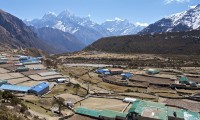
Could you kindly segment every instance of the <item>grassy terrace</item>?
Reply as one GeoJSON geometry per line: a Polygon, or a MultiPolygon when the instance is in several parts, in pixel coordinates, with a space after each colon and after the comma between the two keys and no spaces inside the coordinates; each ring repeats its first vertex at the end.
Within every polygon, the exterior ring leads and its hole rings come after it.
{"type": "Polygon", "coordinates": [[[152,94],[157,93],[172,93],[176,94],[176,91],[171,89],[171,88],[162,87],[158,87],[152,86],[153,87],[148,87],[147,92],[150,93],[154,93],[152,94]]]}
{"type": "Polygon", "coordinates": [[[37,112],[37,111],[41,113],[41,114],[50,115],[48,116],[53,116],[54,114],[50,111],[48,111],[44,109],[37,105],[35,105],[31,103],[23,101],[24,104],[30,109],[37,112]]]}
{"type": "Polygon", "coordinates": [[[92,71],[94,69],[91,67],[72,67],[62,66],[58,66],[58,70],[62,71],[60,72],[66,75],[72,76],[75,77],[79,77],[84,75],[88,73],[88,71],[92,71]]]}
{"type": "Polygon", "coordinates": [[[86,74],[82,76],[79,76],[81,77],[77,80],[82,81],[89,82],[93,84],[98,84],[96,83],[102,82],[102,78],[98,77],[98,75],[92,72],[88,73],[90,74],[86,74]]]}
{"type": "Polygon", "coordinates": [[[102,88],[116,92],[122,93],[123,92],[127,91],[127,90],[131,91],[135,92],[133,91],[146,92],[146,89],[144,88],[131,87],[121,86],[116,85],[103,82],[99,83],[98,82],[97,86],[102,88]]]}
{"type": "Polygon", "coordinates": [[[58,85],[54,87],[50,93],[44,96],[45,97],[53,97],[55,95],[64,93],[77,94],[81,96],[83,96],[87,95],[87,91],[84,89],[80,87],[81,88],[76,88],[73,84],[69,85],[63,84],[58,84],[58,85]]]}
{"type": "MultiPolygon", "coordinates": [[[[117,94],[107,95],[107,97],[119,97],[117,98],[131,97],[148,100],[154,101],[158,101],[159,98],[167,98],[176,99],[178,100],[184,98],[188,95],[190,95],[194,93],[199,92],[199,90],[175,90],[167,87],[163,87],[154,85],[148,85],[144,84],[146,83],[140,82],[129,81],[130,84],[134,86],[135,84],[135,87],[133,87],[121,86],[108,83],[102,81],[102,78],[98,77],[98,74],[94,73],[94,69],[90,67],[73,67],[64,66],[60,67],[63,74],[67,75],[72,74],[72,75],[79,84],[83,84],[86,86],[87,86],[86,82],[88,82],[90,83],[90,87],[95,89],[96,92],[100,91],[102,89],[116,93],[117,94]],[[140,88],[139,86],[146,86],[148,88],[140,88]],[[136,86],[137,85],[138,85],[138,87],[136,86]]],[[[53,94],[57,93],[61,93],[65,92],[74,94],[75,92],[74,88],[69,86],[62,86],[62,85],[59,87],[55,87],[52,92],[48,95],[46,96],[53,96],[53,94]],[[67,91],[64,91],[64,89],[67,89],[67,91]]],[[[81,93],[81,89],[79,94],[87,94],[83,92],[81,93]]],[[[151,80],[155,80],[152,76],[151,79],[151,80]]],[[[145,79],[149,80],[149,76],[145,79]]],[[[131,69],[127,69],[125,70],[129,70],[131,69]]],[[[138,71],[137,69],[136,72],[138,71]]]]}

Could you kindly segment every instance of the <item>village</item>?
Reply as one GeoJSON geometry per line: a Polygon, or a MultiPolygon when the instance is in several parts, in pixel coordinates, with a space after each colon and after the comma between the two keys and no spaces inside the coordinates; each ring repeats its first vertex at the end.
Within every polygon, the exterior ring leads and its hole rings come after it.
{"type": "Polygon", "coordinates": [[[9,91],[15,94],[19,98],[20,98],[27,107],[32,115],[42,119],[51,120],[63,119],[76,120],[80,119],[91,120],[99,119],[106,120],[110,119],[123,120],[137,120],[135,119],[144,120],[153,119],[172,120],[176,119],[181,120],[199,120],[200,118],[200,68],[195,68],[195,73],[191,72],[193,68],[186,67],[181,70],[170,68],[155,68],[147,67],[132,69],[123,66],[119,66],[98,64],[63,64],[57,63],[52,59],[41,57],[35,57],[2,52],[0,55],[0,90],[5,91],[9,91]]]}

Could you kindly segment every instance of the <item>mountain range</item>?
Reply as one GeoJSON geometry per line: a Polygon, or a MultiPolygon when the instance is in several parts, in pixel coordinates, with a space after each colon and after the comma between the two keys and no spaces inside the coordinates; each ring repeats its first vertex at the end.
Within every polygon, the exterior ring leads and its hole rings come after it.
{"type": "Polygon", "coordinates": [[[148,26],[142,25],[137,25],[130,23],[127,19],[123,20],[119,18],[116,17],[114,20],[107,20],[103,23],[100,25],[104,28],[108,30],[111,34],[116,36],[127,35],[135,34],[137,33],[146,27],[148,26]]]}
{"type": "Polygon", "coordinates": [[[152,24],[145,28],[136,35],[118,36],[102,38],[98,40],[84,49],[84,50],[88,51],[100,51],[104,52],[121,53],[134,53],[157,54],[195,54],[199,55],[200,53],[200,5],[197,5],[196,7],[180,13],[174,14],[168,17],[166,17],[152,24]]]}
{"type": "Polygon", "coordinates": [[[83,43],[86,45],[88,45],[92,43],[98,39],[102,37],[115,36],[131,34],[135,34],[144,28],[144,26],[136,25],[135,25],[127,20],[122,20],[118,18],[117,18],[114,20],[108,20],[101,24],[99,24],[91,20],[90,17],[79,17],[71,13],[67,10],[64,11],[57,15],[55,13],[49,12],[50,13],[44,15],[41,19],[34,19],[30,21],[26,20],[24,20],[25,23],[30,26],[34,26],[37,29],[44,27],[48,27],[60,30],[64,32],[67,32],[73,35],[83,43]]]}

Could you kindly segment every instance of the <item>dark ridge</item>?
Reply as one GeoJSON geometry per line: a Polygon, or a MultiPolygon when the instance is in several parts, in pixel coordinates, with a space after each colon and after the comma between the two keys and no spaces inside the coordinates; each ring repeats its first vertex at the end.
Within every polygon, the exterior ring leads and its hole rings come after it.
{"type": "Polygon", "coordinates": [[[115,53],[126,53],[130,54],[134,53],[155,54],[186,54],[190,55],[191,54],[195,54],[199,55],[200,53],[200,30],[192,30],[194,31],[176,32],[165,33],[159,34],[139,35],[133,35],[114,37],[109,37],[100,39],[84,49],[84,50],[89,51],[97,51],[115,53]]]}

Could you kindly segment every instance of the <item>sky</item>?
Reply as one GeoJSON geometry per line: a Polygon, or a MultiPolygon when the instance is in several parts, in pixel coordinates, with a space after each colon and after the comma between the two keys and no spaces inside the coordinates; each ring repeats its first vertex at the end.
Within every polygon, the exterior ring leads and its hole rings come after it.
{"type": "Polygon", "coordinates": [[[26,19],[31,20],[35,18],[42,18],[42,17],[45,13],[52,12],[58,14],[64,10],[68,10],[75,14],[76,15],[81,17],[85,17],[90,16],[91,20],[96,21],[94,22],[101,23],[105,21],[105,20],[117,18],[123,19],[127,19],[131,22],[136,23],[149,23],[147,24],[153,23],[158,20],[166,16],[168,16],[172,14],[184,11],[195,5],[200,4],[200,0],[0,0],[0,9],[10,13],[15,16],[23,20],[26,19]]]}

